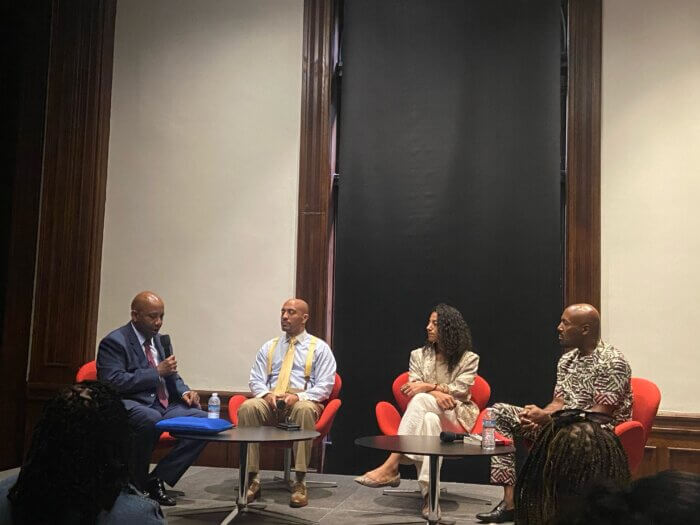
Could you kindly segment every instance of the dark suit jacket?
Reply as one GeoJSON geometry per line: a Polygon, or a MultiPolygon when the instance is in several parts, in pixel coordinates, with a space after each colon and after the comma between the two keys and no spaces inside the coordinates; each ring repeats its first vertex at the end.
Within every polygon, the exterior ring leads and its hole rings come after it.
{"type": "MultiPolygon", "coordinates": [[[[136,403],[150,406],[156,398],[156,389],[159,377],[156,369],[150,367],[142,347],[130,323],[113,331],[103,338],[99,345],[96,365],[99,380],[109,383],[120,393],[127,407],[132,403],[136,403]]],[[[190,389],[178,374],[173,374],[165,378],[170,403],[180,401],[184,393],[190,389]]],[[[161,360],[165,359],[159,333],[154,338],[154,343],[161,360]]]]}

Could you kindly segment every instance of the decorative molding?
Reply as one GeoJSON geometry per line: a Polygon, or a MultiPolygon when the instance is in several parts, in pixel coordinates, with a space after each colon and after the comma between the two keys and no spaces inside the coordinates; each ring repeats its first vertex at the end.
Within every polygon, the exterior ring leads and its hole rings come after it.
{"type": "Polygon", "coordinates": [[[296,296],[304,299],[309,303],[310,317],[307,327],[309,331],[324,339],[328,339],[327,308],[329,292],[328,273],[332,219],[329,212],[332,188],[331,157],[331,87],[332,37],[336,4],[335,0],[304,0],[301,123],[299,181],[299,197],[296,285],[296,296]]]}
{"type": "Polygon", "coordinates": [[[569,0],[568,9],[569,50],[568,61],[569,80],[567,146],[566,223],[564,286],[564,304],[586,302],[600,308],[601,270],[601,205],[600,196],[601,106],[602,0],[569,0]]]}
{"type": "Polygon", "coordinates": [[[635,477],[641,477],[669,469],[674,469],[700,473],[700,414],[660,413],[655,419],[647,444],[643,461],[635,477]]]}

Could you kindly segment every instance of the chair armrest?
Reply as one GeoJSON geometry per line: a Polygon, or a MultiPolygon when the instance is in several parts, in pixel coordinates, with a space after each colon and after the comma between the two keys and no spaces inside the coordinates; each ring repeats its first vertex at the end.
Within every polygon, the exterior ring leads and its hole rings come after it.
{"type": "Polygon", "coordinates": [[[401,421],[401,417],[397,409],[391,404],[385,401],[381,401],[377,403],[375,410],[377,422],[380,430],[384,435],[396,435],[401,421]]]}
{"type": "Polygon", "coordinates": [[[620,441],[627,455],[630,472],[634,473],[641,463],[644,455],[645,445],[644,429],[642,423],[635,421],[626,421],[616,426],[614,430],[620,441]]]}
{"type": "Polygon", "coordinates": [[[482,432],[483,424],[483,420],[485,416],[486,412],[486,409],[483,409],[479,414],[472,428],[469,432],[473,434],[481,434],[482,432]]]}
{"type": "Polygon", "coordinates": [[[239,408],[248,398],[245,396],[239,394],[234,396],[230,398],[228,406],[228,414],[231,421],[234,425],[238,426],[238,417],[237,413],[239,408]]]}
{"type": "Polygon", "coordinates": [[[320,433],[320,435],[317,439],[321,439],[329,433],[331,429],[333,421],[342,403],[341,400],[336,398],[330,401],[324,408],[315,426],[316,431],[320,433]]]}
{"type": "Polygon", "coordinates": [[[160,436],[157,446],[164,446],[166,447],[173,446],[177,440],[173,437],[171,436],[169,432],[163,432],[160,436]]]}

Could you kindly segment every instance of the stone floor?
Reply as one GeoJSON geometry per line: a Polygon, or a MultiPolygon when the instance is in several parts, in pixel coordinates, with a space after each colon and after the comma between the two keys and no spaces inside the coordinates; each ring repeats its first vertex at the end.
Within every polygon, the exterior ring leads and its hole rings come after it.
{"type": "MultiPolygon", "coordinates": [[[[411,494],[382,495],[382,489],[372,489],[355,484],[352,476],[329,475],[309,475],[309,480],[337,481],[338,488],[309,487],[309,505],[301,510],[289,507],[289,492],[282,486],[265,488],[265,482],[272,479],[274,472],[262,472],[263,488],[261,502],[266,504],[269,510],[330,525],[370,524],[374,525],[387,524],[426,523],[420,516],[421,497],[411,494]]],[[[206,513],[201,511],[233,503],[238,483],[238,470],[208,467],[191,467],[176,487],[177,506],[164,509],[169,523],[175,525],[214,524],[223,521],[228,511],[206,513]],[[189,515],[177,515],[183,512],[197,512],[189,515]]],[[[490,509],[500,500],[501,488],[484,485],[473,485],[454,483],[442,483],[444,491],[441,495],[441,506],[443,515],[456,521],[458,525],[476,523],[475,513],[490,509]]],[[[281,524],[289,522],[252,514],[236,517],[234,524],[281,524]]],[[[403,480],[400,489],[417,489],[417,482],[413,480],[403,480]]]]}

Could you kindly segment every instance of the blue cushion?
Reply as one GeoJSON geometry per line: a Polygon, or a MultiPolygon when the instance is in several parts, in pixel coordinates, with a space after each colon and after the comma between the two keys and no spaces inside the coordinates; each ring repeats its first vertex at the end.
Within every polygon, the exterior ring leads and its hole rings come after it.
{"type": "Polygon", "coordinates": [[[155,426],[158,430],[172,432],[194,433],[205,434],[215,434],[233,427],[232,423],[224,419],[216,418],[204,418],[188,416],[184,417],[178,417],[160,420],[155,426]]]}

